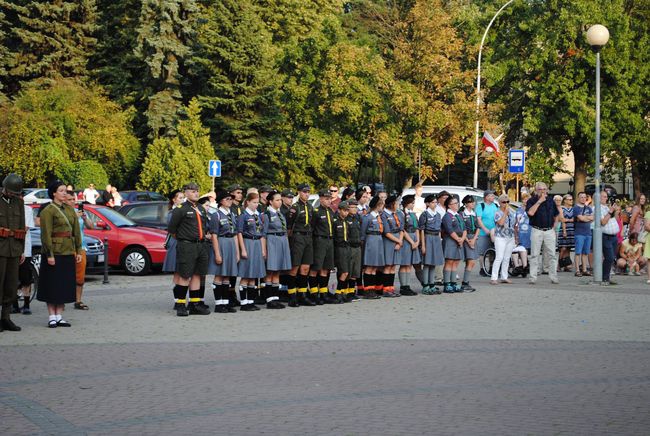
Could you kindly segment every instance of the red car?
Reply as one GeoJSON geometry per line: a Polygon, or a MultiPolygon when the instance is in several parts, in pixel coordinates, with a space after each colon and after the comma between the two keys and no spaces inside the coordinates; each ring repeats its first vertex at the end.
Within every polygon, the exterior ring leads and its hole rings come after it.
{"type": "Polygon", "coordinates": [[[166,231],[139,226],[131,220],[118,212],[108,207],[85,204],[84,208],[89,218],[93,223],[96,229],[84,229],[85,233],[97,237],[102,241],[108,237],[109,247],[108,265],[120,267],[128,274],[133,275],[145,275],[149,273],[152,266],[162,265],[166,252],[164,245],[167,233],[166,231]]]}

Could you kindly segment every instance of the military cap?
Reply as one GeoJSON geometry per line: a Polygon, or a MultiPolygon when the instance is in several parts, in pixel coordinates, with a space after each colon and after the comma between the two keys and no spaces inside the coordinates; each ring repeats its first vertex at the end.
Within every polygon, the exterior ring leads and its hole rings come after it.
{"type": "Polygon", "coordinates": [[[436,198],[438,198],[436,194],[430,194],[426,196],[424,200],[426,204],[438,199],[436,198]]]}
{"type": "Polygon", "coordinates": [[[353,198],[347,200],[348,205],[351,206],[357,206],[359,204],[357,200],[353,198]]]}
{"type": "Polygon", "coordinates": [[[2,185],[6,192],[11,194],[18,195],[22,194],[23,185],[23,181],[22,177],[15,173],[10,173],[3,179],[2,185]]]}
{"type": "Polygon", "coordinates": [[[282,191],[281,194],[282,197],[287,197],[292,198],[295,196],[294,192],[290,189],[286,189],[282,191]]]}
{"type": "Polygon", "coordinates": [[[231,198],[232,200],[232,196],[229,192],[223,191],[221,191],[217,194],[215,202],[218,204],[223,200],[227,198],[231,198]]]}
{"type": "Polygon", "coordinates": [[[320,189],[318,193],[319,197],[329,197],[331,198],[332,196],[329,190],[330,189],[320,189]]]}
{"type": "Polygon", "coordinates": [[[269,193],[275,190],[269,185],[262,185],[259,189],[259,193],[263,193],[264,192],[269,193]]]}
{"type": "Polygon", "coordinates": [[[183,186],[183,190],[194,190],[198,191],[199,189],[199,185],[194,182],[190,182],[183,186]]]}
{"type": "Polygon", "coordinates": [[[344,209],[349,207],[349,205],[348,201],[341,201],[338,206],[338,208],[339,210],[344,209]]]}
{"type": "Polygon", "coordinates": [[[238,190],[242,190],[243,192],[244,188],[239,184],[233,184],[229,186],[225,189],[229,192],[233,192],[238,190]]]}
{"type": "Polygon", "coordinates": [[[411,195],[406,195],[402,197],[401,205],[405,206],[415,201],[415,195],[413,194],[409,194],[411,195]]]}
{"type": "Polygon", "coordinates": [[[210,202],[210,200],[208,196],[202,196],[204,197],[200,197],[197,202],[198,204],[202,205],[210,202]]]}
{"type": "Polygon", "coordinates": [[[303,191],[311,191],[310,185],[306,183],[302,183],[297,186],[297,190],[300,192],[303,191]]]}

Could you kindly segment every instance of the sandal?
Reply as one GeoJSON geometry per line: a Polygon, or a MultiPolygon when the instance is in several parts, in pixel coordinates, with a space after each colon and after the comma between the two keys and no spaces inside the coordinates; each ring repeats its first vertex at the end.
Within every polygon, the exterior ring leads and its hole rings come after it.
{"type": "Polygon", "coordinates": [[[575,276],[576,277],[582,277],[583,275],[581,271],[576,271],[575,276]]]}
{"type": "Polygon", "coordinates": [[[50,320],[48,323],[48,327],[51,328],[56,328],[57,326],[57,321],[55,320],[50,320]]]}
{"type": "Polygon", "coordinates": [[[587,271],[583,272],[584,277],[585,276],[590,277],[592,276],[592,273],[590,271],[587,271]]]}
{"type": "Polygon", "coordinates": [[[61,319],[55,324],[60,327],[71,327],[71,324],[67,321],[65,319],[61,319]]]}
{"type": "Polygon", "coordinates": [[[80,310],[89,310],[89,307],[85,304],[82,302],[78,302],[74,303],[74,308],[80,310]]]}

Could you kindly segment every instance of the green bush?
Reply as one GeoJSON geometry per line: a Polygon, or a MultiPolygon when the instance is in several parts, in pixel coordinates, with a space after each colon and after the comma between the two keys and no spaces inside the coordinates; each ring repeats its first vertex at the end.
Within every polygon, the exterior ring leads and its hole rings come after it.
{"type": "Polygon", "coordinates": [[[108,175],[101,164],[92,160],[84,160],[67,164],[60,167],[56,172],[59,178],[66,183],[74,185],[76,189],[86,188],[91,183],[95,184],[96,187],[100,188],[106,185],[109,181],[108,175]]]}

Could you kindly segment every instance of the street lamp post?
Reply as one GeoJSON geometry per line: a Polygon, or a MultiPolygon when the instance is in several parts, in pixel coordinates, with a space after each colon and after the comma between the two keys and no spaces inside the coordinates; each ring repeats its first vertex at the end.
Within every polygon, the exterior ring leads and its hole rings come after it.
{"type": "Polygon", "coordinates": [[[593,268],[594,276],[594,282],[602,282],[603,267],[602,260],[603,255],[602,248],[601,208],[600,197],[601,185],[600,162],[601,158],[600,154],[600,50],[609,41],[609,31],[604,25],[596,24],[588,29],[586,37],[588,43],[596,53],[596,110],[595,133],[595,189],[593,198],[594,200],[594,232],[593,236],[594,262],[593,268]]]}
{"type": "Polygon", "coordinates": [[[476,92],[477,96],[476,105],[476,114],[475,143],[473,185],[474,189],[478,187],[478,166],[479,144],[479,125],[480,103],[481,79],[481,69],[482,49],[488,32],[498,15],[510,4],[515,0],[509,0],[496,12],[486,28],[481,41],[478,57],[477,78],[476,92]]]}

